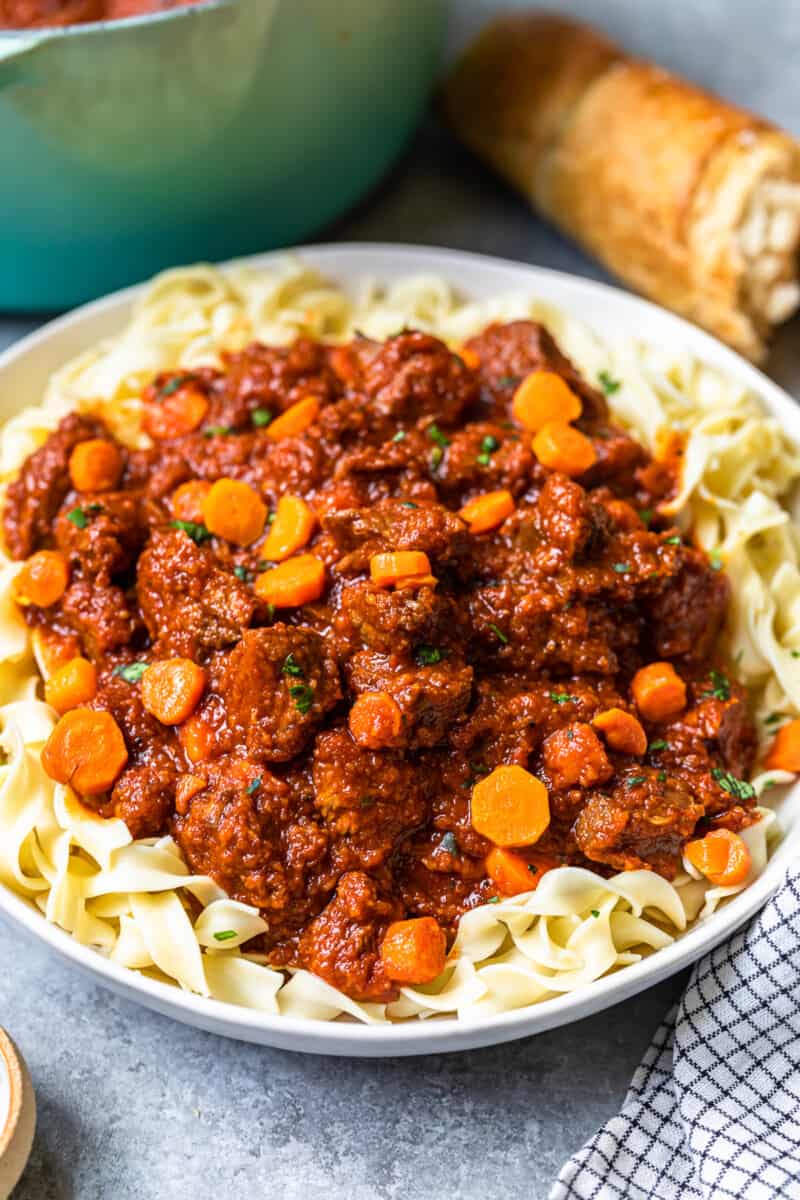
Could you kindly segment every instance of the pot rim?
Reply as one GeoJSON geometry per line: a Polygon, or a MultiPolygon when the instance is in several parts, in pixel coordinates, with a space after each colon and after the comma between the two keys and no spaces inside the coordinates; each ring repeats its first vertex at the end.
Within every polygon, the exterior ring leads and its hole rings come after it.
{"type": "Polygon", "coordinates": [[[237,0],[196,0],[193,4],[119,19],[85,22],[63,26],[45,26],[30,28],[0,28],[0,42],[6,38],[12,41],[36,41],[37,44],[90,34],[96,34],[118,29],[135,29],[152,24],[157,24],[173,20],[190,18],[200,12],[229,6],[237,0]]]}

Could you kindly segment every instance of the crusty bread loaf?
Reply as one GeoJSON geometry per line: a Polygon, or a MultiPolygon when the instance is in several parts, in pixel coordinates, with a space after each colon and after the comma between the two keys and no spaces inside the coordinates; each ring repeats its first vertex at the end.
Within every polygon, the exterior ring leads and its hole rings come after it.
{"type": "Polygon", "coordinates": [[[596,31],[553,15],[527,12],[496,19],[466,51],[444,86],[445,116],[462,140],[519,188],[541,212],[600,259],[612,272],[645,295],[691,318],[753,359],[762,358],[770,331],[800,306],[800,145],[787,134],[652,65],[633,59],[596,31]]]}

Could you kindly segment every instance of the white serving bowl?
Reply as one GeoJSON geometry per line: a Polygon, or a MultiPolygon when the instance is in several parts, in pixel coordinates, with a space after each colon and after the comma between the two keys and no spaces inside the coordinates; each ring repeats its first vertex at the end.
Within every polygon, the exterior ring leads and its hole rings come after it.
{"type": "MultiPolygon", "coordinates": [[[[579,990],[532,1006],[467,1023],[454,1017],[371,1026],[342,1021],[326,1022],[269,1015],[193,995],[115,965],[45,920],[40,911],[0,885],[0,913],[21,932],[36,938],[119,994],[187,1024],[222,1035],[287,1049],[336,1055],[387,1056],[456,1051],[505,1042],[578,1020],[634,995],[686,967],[729,936],[761,907],[782,880],[787,865],[800,851],[800,786],[795,785],[781,798],[777,811],[783,838],[761,876],[709,918],[651,956],[579,990]]],[[[737,354],[686,321],[623,291],[570,275],[472,254],[411,246],[335,244],[303,248],[298,256],[347,289],[366,276],[387,282],[418,272],[439,274],[468,297],[479,298],[522,290],[572,313],[602,335],[626,330],[640,340],[683,348],[753,389],[790,435],[800,442],[800,410],[786,393],[737,354]]],[[[24,406],[38,402],[50,374],[75,354],[122,329],[139,289],[129,289],[93,303],[51,323],[0,354],[0,420],[5,420],[24,406]]],[[[250,265],[266,267],[285,251],[246,259],[250,265]]]]}

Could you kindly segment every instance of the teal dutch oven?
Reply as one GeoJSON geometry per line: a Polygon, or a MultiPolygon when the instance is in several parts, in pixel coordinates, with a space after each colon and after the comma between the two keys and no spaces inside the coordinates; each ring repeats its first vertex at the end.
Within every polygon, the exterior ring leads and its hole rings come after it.
{"type": "Polygon", "coordinates": [[[379,178],[399,152],[420,117],[436,73],[445,25],[445,0],[208,0],[198,4],[134,19],[49,30],[0,32],[0,309],[37,310],[67,307],[144,278],[167,266],[203,259],[218,260],[298,241],[342,212],[379,178]]]}

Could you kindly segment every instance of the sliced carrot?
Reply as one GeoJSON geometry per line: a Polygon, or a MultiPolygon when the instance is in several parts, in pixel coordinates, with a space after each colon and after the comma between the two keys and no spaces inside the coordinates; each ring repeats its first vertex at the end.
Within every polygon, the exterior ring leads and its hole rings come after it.
{"type": "Polygon", "coordinates": [[[73,709],[61,716],[42,750],[41,759],[45,771],[50,777],[63,784],[70,784],[81,795],[96,795],[109,790],[127,763],[128,755],[122,733],[113,716],[105,710],[94,710],[81,707],[73,709]]]}
{"type": "Polygon", "coordinates": [[[172,494],[170,501],[171,512],[175,519],[200,524],[204,523],[203,505],[212,485],[204,480],[195,479],[180,485],[172,494]]]}
{"type": "Polygon", "coordinates": [[[199,702],[205,688],[206,672],[189,658],[173,658],[153,663],[145,672],[141,681],[141,698],[144,708],[165,725],[177,725],[187,720],[199,702]]]}
{"type": "Polygon", "coordinates": [[[471,534],[479,534],[491,530],[499,526],[514,512],[515,506],[511,493],[505,489],[480,495],[460,509],[460,517],[469,525],[471,534]]]}
{"type": "Polygon", "coordinates": [[[536,433],[546,425],[555,422],[568,424],[580,417],[582,410],[582,401],[559,374],[545,370],[536,370],[524,378],[515,391],[512,403],[513,416],[530,432],[536,433]]]}
{"type": "Polygon", "coordinates": [[[444,969],[446,960],[446,936],[439,923],[432,917],[421,917],[393,922],[388,928],[381,944],[381,958],[388,977],[395,982],[404,984],[417,985],[429,983],[436,979],[444,969]]]}
{"type": "Polygon", "coordinates": [[[66,558],[57,551],[42,550],[29,557],[14,580],[13,589],[16,602],[21,606],[49,607],[57,602],[63,595],[69,583],[69,569],[66,558]]]}
{"type": "Polygon", "coordinates": [[[142,423],[145,432],[155,439],[162,440],[183,436],[197,429],[206,416],[209,406],[207,396],[197,387],[188,382],[170,394],[161,396],[156,392],[146,398],[143,406],[142,423]]]}
{"type": "Polygon", "coordinates": [[[249,545],[259,537],[263,531],[267,515],[267,508],[256,491],[247,483],[229,478],[221,478],[213,484],[203,500],[203,515],[205,525],[212,534],[241,546],[249,545]]]}
{"type": "Polygon", "coordinates": [[[743,839],[737,834],[725,829],[717,829],[701,838],[687,843],[684,848],[684,852],[690,863],[714,885],[720,887],[736,886],[745,880],[751,868],[751,855],[743,839]]]}
{"type": "Polygon", "coordinates": [[[540,855],[531,862],[510,850],[495,846],[487,855],[485,861],[486,873],[502,895],[515,895],[535,889],[545,872],[560,865],[557,860],[540,855]]]}
{"type": "Polygon", "coordinates": [[[603,733],[606,743],[613,749],[623,753],[635,756],[643,756],[647,749],[647,736],[640,722],[632,715],[617,707],[612,707],[597,714],[592,720],[592,726],[603,733]]]}
{"type": "Polygon", "coordinates": [[[550,820],[548,791],[540,780],[518,765],[501,765],[476,784],[472,791],[471,806],[471,822],[474,829],[496,845],[504,847],[524,846],[534,844],[546,830],[550,820]]]}
{"type": "Polygon", "coordinates": [[[353,703],[348,716],[348,724],[352,737],[361,745],[370,749],[379,749],[396,744],[402,730],[403,721],[401,710],[396,701],[387,693],[380,691],[372,691],[360,694],[353,703]]]}
{"type": "Polygon", "coordinates": [[[113,489],[118,483],[122,472],[123,464],[121,452],[115,443],[107,439],[95,438],[82,442],[75,446],[70,456],[68,467],[73,487],[79,492],[99,492],[113,489]]]}
{"type": "Polygon", "coordinates": [[[686,706],[686,687],[683,681],[677,674],[671,663],[665,662],[654,662],[637,671],[633,678],[631,686],[634,700],[639,711],[646,720],[656,722],[664,721],[678,714],[686,706]]]}
{"type": "Polygon", "coordinates": [[[404,586],[404,582],[433,579],[430,563],[426,553],[415,551],[398,551],[373,555],[370,560],[370,573],[372,582],[381,587],[404,586]]]}
{"type": "Polygon", "coordinates": [[[257,577],[254,584],[255,593],[261,600],[278,608],[298,607],[319,600],[325,591],[326,579],[325,564],[313,554],[302,554],[289,559],[270,570],[264,572],[257,577]]]}
{"type": "Polygon", "coordinates": [[[294,404],[274,419],[265,431],[270,438],[276,441],[303,433],[317,418],[320,408],[319,400],[313,396],[307,396],[294,404]]]}
{"type": "Polygon", "coordinates": [[[78,655],[57,668],[46,681],[44,689],[46,701],[60,714],[87,704],[95,697],[97,690],[97,676],[95,667],[91,662],[78,655]]]}
{"type": "Polygon", "coordinates": [[[800,719],[795,719],[784,725],[778,732],[765,760],[766,769],[784,770],[795,773],[800,773],[800,719]]]}
{"type": "Polygon", "coordinates": [[[193,763],[203,762],[213,758],[217,750],[217,737],[214,729],[204,717],[202,713],[194,713],[178,728],[178,734],[181,745],[188,759],[193,763]]]}
{"type": "Polygon", "coordinates": [[[278,562],[283,561],[304,547],[310,540],[316,524],[316,515],[311,507],[300,497],[293,495],[284,495],[278,502],[274,520],[261,550],[263,559],[278,562]]]}
{"type": "Polygon", "coordinates": [[[481,363],[480,356],[477,351],[467,346],[461,346],[458,351],[458,355],[468,368],[473,371],[477,371],[480,367],[481,363]]]}
{"type": "Polygon", "coordinates": [[[561,421],[553,421],[544,425],[536,434],[532,440],[532,448],[541,465],[571,477],[579,476],[591,468],[598,459],[591,441],[578,430],[561,421]]]}

